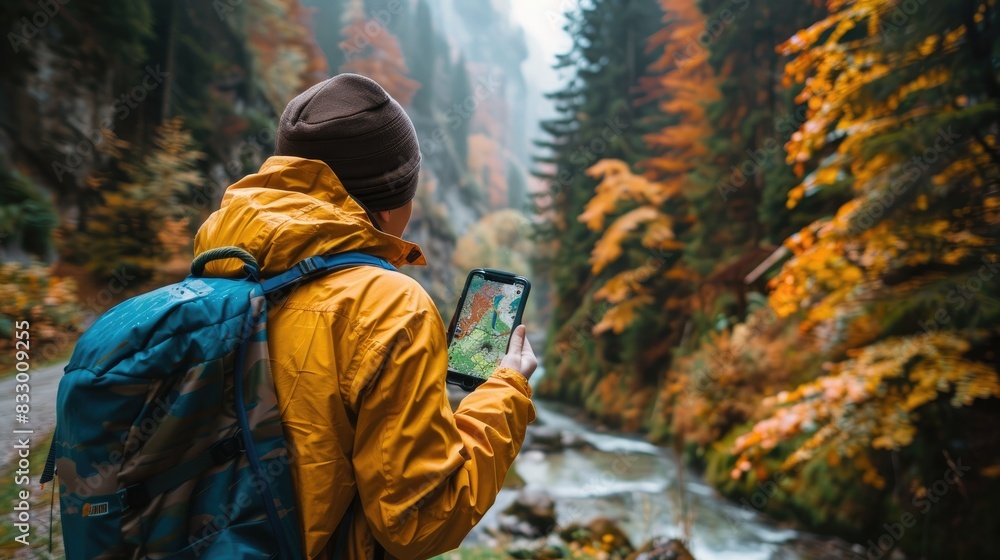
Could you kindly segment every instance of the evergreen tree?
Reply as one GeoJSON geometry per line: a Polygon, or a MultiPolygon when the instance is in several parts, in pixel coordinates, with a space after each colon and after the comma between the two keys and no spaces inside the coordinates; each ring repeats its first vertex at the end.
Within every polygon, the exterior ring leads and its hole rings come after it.
{"type": "Polygon", "coordinates": [[[507,184],[509,200],[509,204],[511,208],[520,212],[525,210],[528,202],[527,194],[527,184],[524,176],[520,168],[513,162],[508,163],[507,184]]]}
{"type": "Polygon", "coordinates": [[[655,111],[654,107],[635,108],[634,93],[640,77],[653,58],[644,48],[661,15],[655,2],[644,0],[598,0],[567,16],[566,29],[574,40],[569,52],[557,58],[556,70],[569,74],[566,88],[547,97],[555,101],[558,116],[540,125],[550,139],[535,143],[551,153],[537,160],[540,167],[536,175],[548,182],[549,191],[537,199],[544,223],[539,230],[540,241],[552,240],[557,248],[549,268],[554,290],[553,322],[545,354],[548,372],[542,387],[545,393],[581,403],[593,398],[590,390],[614,364],[630,370],[635,368],[621,359],[619,340],[609,336],[594,339],[593,328],[602,318],[605,308],[594,300],[595,287],[588,258],[600,235],[576,219],[594,194],[597,181],[585,172],[600,159],[615,158],[632,164],[648,156],[641,134],[651,131],[653,124],[645,119],[655,111]]]}
{"type": "Polygon", "coordinates": [[[469,139],[473,115],[469,108],[473,93],[472,87],[464,58],[460,56],[455,66],[451,77],[450,100],[450,106],[446,112],[446,122],[455,151],[455,157],[461,169],[468,170],[469,150],[469,139]]]}
{"type": "Polygon", "coordinates": [[[437,79],[434,71],[438,54],[435,48],[436,32],[433,25],[430,10],[425,0],[418,0],[415,16],[409,34],[409,47],[405,53],[413,78],[420,83],[421,87],[414,96],[412,106],[414,110],[427,115],[431,114],[437,79]]]}
{"type": "Polygon", "coordinates": [[[343,17],[346,0],[303,0],[303,4],[313,10],[312,27],[316,35],[316,40],[327,60],[328,67],[334,71],[342,66],[345,61],[344,53],[340,47],[341,38],[338,32],[343,26],[343,17]]]}
{"type": "Polygon", "coordinates": [[[57,216],[52,202],[33,183],[16,171],[9,169],[4,165],[0,165],[0,220],[0,246],[22,250],[42,260],[47,260],[52,244],[52,232],[57,223],[57,216]]]}
{"type": "MultiPolygon", "coordinates": [[[[805,108],[798,104],[779,79],[784,60],[776,49],[785,39],[818,19],[823,12],[811,2],[746,2],[742,0],[700,0],[706,24],[680,54],[683,59],[701,51],[709,52],[709,61],[721,78],[719,89],[722,95],[707,108],[712,132],[704,141],[709,150],[704,156],[697,181],[688,192],[696,217],[694,230],[686,253],[687,262],[701,274],[710,275],[734,264],[739,268],[726,289],[740,291],[743,277],[756,262],[739,263],[740,259],[758,248],[764,242],[780,242],[791,233],[785,212],[775,211],[773,200],[784,197],[796,181],[784,159],[783,146],[803,121],[805,108]]],[[[815,204],[817,212],[832,211],[844,200],[836,197],[831,203],[815,204]]]]}

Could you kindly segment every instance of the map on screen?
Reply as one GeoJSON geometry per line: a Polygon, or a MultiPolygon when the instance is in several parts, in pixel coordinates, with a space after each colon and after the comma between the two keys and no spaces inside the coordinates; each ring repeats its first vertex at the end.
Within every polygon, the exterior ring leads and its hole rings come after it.
{"type": "Polygon", "coordinates": [[[486,280],[482,275],[474,275],[456,323],[449,350],[449,370],[485,379],[490,376],[506,352],[508,343],[521,300],[524,286],[520,284],[509,284],[486,280]]]}

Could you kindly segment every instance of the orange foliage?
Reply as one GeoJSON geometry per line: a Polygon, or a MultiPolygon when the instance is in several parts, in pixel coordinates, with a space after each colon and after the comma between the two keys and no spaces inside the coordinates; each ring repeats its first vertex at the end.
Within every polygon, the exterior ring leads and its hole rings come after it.
{"type": "MultiPolygon", "coordinates": [[[[638,245],[654,252],[677,251],[685,248],[674,233],[676,210],[666,206],[691,186],[689,177],[695,170],[696,162],[708,152],[701,140],[712,133],[705,112],[705,104],[719,98],[715,74],[708,64],[708,50],[699,46],[696,36],[704,30],[704,18],[694,0],[679,2],[662,0],[665,26],[649,39],[647,49],[652,50],[662,49],[662,54],[649,68],[655,75],[641,79],[642,102],[656,101],[661,112],[678,117],[679,123],[643,137],[655,155],[639,164],[646,172],[637,176],[621,160],[601,160],[587,170],[588,175],[601,180],[592,198],[577,219],[595,231],[604,231],[591,253],[592,272],[596,275],[624,256],[623,246],[636,230],[643,229],[638,245]],[[608,226],[605,218],[622,212],[608,226]]],[[[672,281],[687,281],[691,275],[673,268],[650,267],[648,258],[607,282],[594,294],[597,300],[605,299],[612,305],[593,329],[596,335],[609,330],[619,334],[634,320],[636,310],[654,304],[655,298],[646,282],[654,278],[672,281]]]]}
{"type": "Polygon", "coordinates": [[[414,95],[421,85],[407,76],[409,70],[406,64],[397,38],[379,22],[371,19],[366,20],[358,18],[349,23],[342,31],[343,41],[339,44],[347,55],[347,61],[339,68],[343,72],[351,72],[368,77],[376,81],[395,99],[405,107],[409,106],[414,95]]]}
{"type": "Polygon", "coordinates": [[[249,45],[254,57],[254,73],[257,78],[256,82],[271,105],[280,112],[289,101],[300,92],[323,79],[328,71],[325,57],[320,49],[308,24],[312,12],[302,6],[300,0],[250,0],[248,8],[255,16],[247,19],[250,25],[247,31],[249,45]]]}
{"type": "Polygon", "coordinates": [[[503,147],[493,139],[483,134],[474,134],[469,137],[469,170],[473,177],[478,178],[486,192],[491,208],[501,208],[507,205],[508,197],[508,188],[506,176],[506,162],[502,151],[503,147]]]}

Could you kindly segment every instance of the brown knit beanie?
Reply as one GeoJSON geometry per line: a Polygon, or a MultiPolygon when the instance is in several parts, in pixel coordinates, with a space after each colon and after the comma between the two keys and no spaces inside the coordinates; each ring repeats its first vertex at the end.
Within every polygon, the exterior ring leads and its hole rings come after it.
{"type": "Polygon", "coordinates": [[[276,136],[276,155],[293,156],[324,161],[338,177],[352,196],[371,211],[390,210],[403,206],[413,198],[417,188],[420,160],[420,152],[415,130],[403,108],[376,82],[360,75],[347,73],[338,75],[317,84],[294,98],[283,111],[276,136]]]}

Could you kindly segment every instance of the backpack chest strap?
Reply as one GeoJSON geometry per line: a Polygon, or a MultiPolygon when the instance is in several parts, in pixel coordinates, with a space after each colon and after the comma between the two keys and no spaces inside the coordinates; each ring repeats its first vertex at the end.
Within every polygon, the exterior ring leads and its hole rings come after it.
{"type": "Polygon", "coordinates": [[[290,270],[261,282],[265,294],[277,292],[326,273],[355,266],[373,266],[389,270],[397,270],[389,262],[381,258],[357,252],[347,252],[333,255],[317,256],[311,257],[299,262],[290,270]]]}

